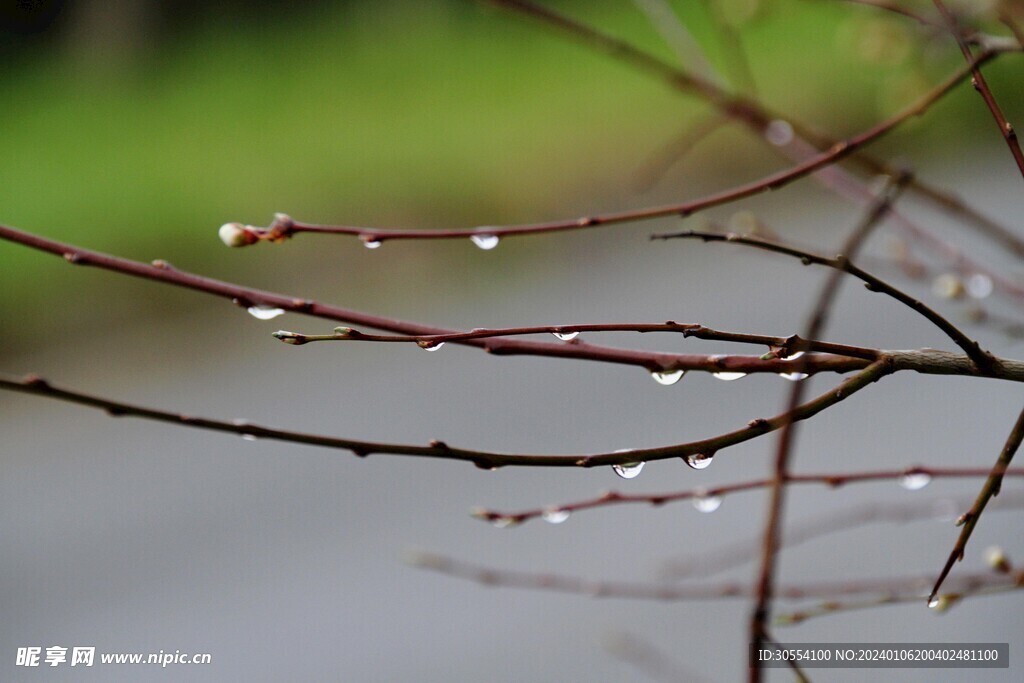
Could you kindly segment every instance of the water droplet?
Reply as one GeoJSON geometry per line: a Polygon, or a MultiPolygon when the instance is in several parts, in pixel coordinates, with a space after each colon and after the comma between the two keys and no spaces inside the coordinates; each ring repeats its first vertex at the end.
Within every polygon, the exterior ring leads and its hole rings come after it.
{"type": "Polygon", "coordinates": [[[565,522],[570,517],[571,511],[555,507],[551,507],[545,509],[540,517],[545,521],[552,524],[559,524],[565,522]]]}
{"type": "Polygon", "coordinates": [[[251,441],[257,441],[258,437],[252,434],[248,433],[244,433],[241,435],[244,440],[251,441]]]}
{"type": "Polygon", "coordinates": [[[367,240],[363,240],[363,245],[368,249],[375,249],[379,248],[383,243],[379,240],[375,240],[369,239],[367,240]]]}
{"type": "Polygon", "coordinates": [[[497,528],[510,528],[516,526],[520,523],[519,520],[514,517],[508,516],[496,516],[489,520],[493,526],[497,528]]]}
{"type": "Polygon", "coordinates": [[[570,341],[574,339],[579,336],[579,331],[563,332],[559,332],[557,331],[552,333],[557,339],[564,341],[570,341]]]}
{"type": "Polygon", "coordinates": [[[806,379],[809,375],[807,373],[795,372],[790,373],[779,373],[779,376],[787,380],[792,381],[798,381],[806,379]]]}
{"type": "Polygon", "coordinates": [[[748,373],[740,372],[729,372],[723,371],[721,372],[715,372],[712,376],[720,380],[727,381],[731,381],[739,379],[745,377],[748,373]]]}
{"type": "Polygon", "coordinates": [[[903,475],[899,480],[899,485],[906,490],[911,491],[920,490],[929,484],[932,478],[929,474],[922,472],[910,472],[903,475]]]}
{"type": "MultiPolygon", "coordinates": [[[[631,479],[637,477],[640,473],[644,466],[644,462],[628,462],[630,463],[616,464],[612,465],[613,471],[619,476],[626,479],[631,479]]],[[[625,453],[632,452],[634,449],[617,449],[614,453],[625,453]]]]}
{"type": "Polygon", "coordinates": [[[666,386],[673,385],[682,379],[685,374],[685,370],[665,370],[652,372],[651,375],[658,384],[666,386]]]}
{"type": "Polygon", "coordinates": [[[794,131],[791,125],[786,121],[779,119],[771,121],[765,128],[764,135],[769,143],[776,146],[781,146],[789,144],[793,139],[794,135],[794,131]]]}
{"type": "Polygon", "coordinates": [[[425,350],[430,352],[437,351],[445,345],[445,342],[422,341],[418,341],[417,343],[419,347],[425,350]]]}
{"type": "Polygon", "coordinates": [[[470,236],[470,240],[479,248],[482,250],[492,250],[498,245],[500,240],[499,236],[490,234],[475,234],[470,236]]]}
{"type": "Polygon", "coordinates": [[[708,468],[711,464],[714,457],[714,453],[706,454],[697,453],[684,456],[683,459],[686,465],[687,465],[693,469],[700,470],[708,468]]]}
{"type": "Polygon", "coordinates": [[[805,351],[798,351],[790,355],[781,357],[785,360],[795,360],[800,358],[805,355],[805,351]]]}
{"type": "Polygon", "coordinates": [[[987,297],[993,292],[993,282],[991,277],[985,274],[977,273],[970,276],[965,283],[968,295],[976,299],[982,299],[987,297]]]}
{"type": "Polygon", "coordinates": [[[934,597],[928,602],[928,606],[930,609],[934,609],[938,608],[941,602],[938,597],[934,597]]]}
{"type": "Polygon", "coordinates": [[[692,504],[695,509],[703,513],[710,513],[715,511],[722,505],[722,498],[718,496],[710,495],[705,492],[701,492],[692,499],[692,504]]]}
{"type": "Polygon", "coordinates": [[[271,306],[259,305],[255,306],[251,306],[247,308],[248,313],[259,320],[270,320],[280,316],[286,312],[283,309],[271,306]]]}

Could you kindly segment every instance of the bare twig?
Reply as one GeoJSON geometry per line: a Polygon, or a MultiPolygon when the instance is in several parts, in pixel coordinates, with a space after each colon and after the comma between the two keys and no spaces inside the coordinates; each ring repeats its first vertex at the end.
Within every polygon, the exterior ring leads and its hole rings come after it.
{"type": "Polygon", "coordinates": [[[944,332],[951,339],[984,371],[989,371],[996,362],[991,355],[945,318],[919,300],[905,293],[901,290],[854,265],[847,257],[841,254],[833,258],[825,257],[800,249],[755,237],[742,236],[731,233],[722,233],[690,230],[684,232],[653,235],[651,239],[699,239],[706,242],[730,242],[790,256],[799,259],[806,265],[814,264],[823,265],[849,274],[863,281],[869,290],[886,294],[916,311],[944,332]]]}
{"type": "Polygon", "coordinates": [[[935,600],[940,588],[956,562],[963,559],[967,544],[989,500],[999,494],[1004,476],[1016,452],[1024,439],[1024,410],[1022,410],[989,476],[970,510],[961,517],[962,529],[953,549],[939,575],[929,597],[929,602],[935,600]]]}
{"type": "Polygon", "coordinates": [[[933,0],[935,6],[941,14],[964,56],[968,63],[972,63],[972,84],[979,93],[990,111],[1013,157],[1023,178],[1024,176],[1024,154],[1019,143],[1015,129],[1006,118],[998,104],[980,69],[980,65],[974,63],[974,55],[964,39],[955,16],[951,13],[942,0],[933,0]]]}
{"type": "Polygon", "coordinates": [[[34,375],[19,379],[0,375],[0,389],[67,401],[103,410],[113,416],[132,416],[191,427],[291,442],[348,450],[360,456],[376,453],[424,457],[471,462],[484,470],[507,466],[564,467],[591,467],[619,465],[692,456],[706,457],[731,446],[771,433],[789,422],[807,419],[836,404],[893,371],[893,365],[885,359],[881,359],[842,382],[839,386],[797,407],[795,411],[770,418],[755,418],[739,429],[709,438],[677,445],[588,455],[535,455],[493,452],[451,447],[439,440],[423,446],[363,441],[271,428],[245,422],[232,422],[196,417],[144,407],[55,387],[45,380],[34,375]]]}
{"type": "MultiPolygon", "coordinates": [[[[700,502],[712,499],[720,499],[731,494],[762,489],[771,487],[774,480],[770,477],[718,486],[693,488],[679,491],[640,494],[608,491],[589,499],[513,512],[504,512],[480,508],[473,510],[473,516],[501,527],[516,526],[532,519],[539,519],[563,521],[571,514],[585,510],[625,504],[644,504],[658,507],[669,503],[687,500],[700,502]]],[[[858,472],[786,474],[784,481],[788,484],[816,484],[834,488],[852,483],[866,483],[889,480],[913,480],[916,476],[929,479],[952,478],[972,478],[990,476],[991,468],[939,468],[915,466],[909,468],[858,472]]],[[[1001,476],[1024,476],[1024,469],[1000,470],[1001,476]]],[[[829,532],[835,531],[835,520],[830,520],[829,532]]],[[[749,543],[744,544],[745,556],[749,558],[749,543]]],[[[877,512],[870,519],[878,519],[877,512]]],[[[839,523],[848,521],[845,517],[839,523]]]]}

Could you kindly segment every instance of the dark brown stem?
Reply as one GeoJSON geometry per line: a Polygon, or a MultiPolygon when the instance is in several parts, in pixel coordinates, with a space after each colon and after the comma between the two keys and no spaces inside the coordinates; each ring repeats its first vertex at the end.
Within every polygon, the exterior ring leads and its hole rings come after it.
{"type": "Polygon", "coordinates": [[[1007,470],[1016,452],[1024,439],[1024,410],[1022,410],[998,458],[972,507],[961,517],[962,529],[952,551],[949,556],[936,581],[929,597],[929,602],[935,600],[940,588],[956,562],[963,559],[967,544],[986,506],[991,499],[999,494],[1003,478],[1008,474],[1007,470]]]}

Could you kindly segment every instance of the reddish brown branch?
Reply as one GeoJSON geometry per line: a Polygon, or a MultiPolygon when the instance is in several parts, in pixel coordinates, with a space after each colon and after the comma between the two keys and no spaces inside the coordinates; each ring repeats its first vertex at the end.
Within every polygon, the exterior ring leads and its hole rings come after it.
{"type": "MultiPolygon", "coordinates": [[[[774,481],[771,477],[710,487],[702,487],[670,492],[637,494],[608,491],[589,499],[513,512],[504,512],[480,508],[473,511],[473,516],[501,527],[516,526],[532,519],[563,519],[566,513],[571,514],[582,511],[619,505],[640,504],[658,507],[673,502],[718,498],[741,492],[758,490],[770,487],[774,481]]],[[[932,479],[949,478],[970,478],[990,476],[992,468],[937,468],[917,466],[903,469],[839,473],[828,473],[786,474],[784,481],[788,484],[816,484],[834,488],[853,483],[867,483],[889,480],[897,480],[918,476],[932,479]]],[[[1024,469],[1000,470],[1001,476],[1024,477],[1024,469]]]]}
{"type": "Polygon", "coordinates": [[[942,585],[955,563],[963,559],[967,544],[986,506],[991,499],[999,494],[1003,478],[1008,474],[1007,470],[1016,452],[1024,439],[1024,410],[1022,410],[998,458],[971,509],[961,517],[962,530],[952,550],[936,581],[929,597],[929,602],[935,599],[942,585]]]}
{"type": "Polygon", "coordinates": [[[974,56],[970,47],[964,39],[955,16],[949,10],[941,0],[933,0],[934,4],[943,17],[950,31],[957,43],[967,62],[971,64],[972,84],[981,96],[990,112],[1019,169],[1020,173],[1024,178],[1024,152],[1021,148],[1015,129],[1003,113],[980,69],[980,64],[974,63],[974,56]]]}

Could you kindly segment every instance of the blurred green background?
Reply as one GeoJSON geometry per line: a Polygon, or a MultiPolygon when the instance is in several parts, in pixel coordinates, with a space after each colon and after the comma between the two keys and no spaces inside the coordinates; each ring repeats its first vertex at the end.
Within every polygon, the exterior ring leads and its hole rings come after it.
{"type": "MultiPolygon", "coordinates": [[[[332,268],[329,255],[355,246],[335,242],[228,253],[216,241],[216,227],[229,220],[266,225],[276,210],[306,221],[371,225],[450,226],[548,219],[691,197],[784,164],[760,142],[733,128],[715,135],[647,192],[636,193],[638,171],[705,107],[524,18],[467,0],[263,3],[81,1],[20,3],[4,15],[0,175],[0,222],[93,248],[144,260],[162,257],[183,268],[257,284],[285,286],[298,268],[308,283],[332,268]]],[[[745,53],[760,98],[836,136],[853,133],[906,104],[959,63],[954,44],[944,36],[924,36],[912,21],[844,3],[808,0],[765,3],[737,0],[721,3],[675,2],[674,10],[726,82],[742,83],[738,46],[745,53]],[[721,20],[741,37],[736,46],[721,29],[721,20]]],[[[0,243],[0,305],[15,351],[39,329],[29,311],[59,306],[60,286],[97,287],[99,296],[127,286],[115,277],[52,276],[54,265],[20,247],[0,243]]],[[[999,144],[979,100],[964,88],[929,115],[927,127],[912,123],[885,144],[941,155],[951,135],[999,144]]],[[[672,61],[674,55],[637,4],[624,0],[546,4],[672,61]]],[[[992,68],[994,89],[1011,111],[1024,99],[1005,64],[992,68]]],[[[104,323],[102,311],[60,311],[68,324],[104,323]]]]}

